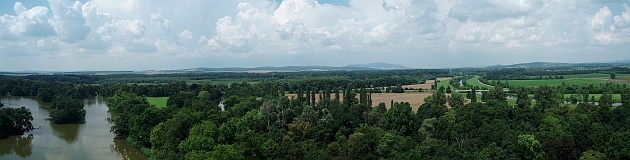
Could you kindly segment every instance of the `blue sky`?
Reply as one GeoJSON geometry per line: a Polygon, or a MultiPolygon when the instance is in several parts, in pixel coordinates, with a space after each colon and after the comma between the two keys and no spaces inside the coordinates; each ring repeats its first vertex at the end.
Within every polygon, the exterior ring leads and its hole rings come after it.
{"type": "Polygon", "coordinates": [[[285,0],[237,0],[233,1],[215,0],[189,0],[183,1],[161,0],[2,0],[0,4],[0,71],[49,70],[57,71],[177,69],[200,67],[244,67],[298,65],[319,65],[342,66],[353,64],[379,62],[391,63],[420,68],[472,67],[537,61],[558,62],[584,62],[609,61],[630,59],[627,52],[630,48],[630,8],[627,0],[578,0],[558,1],[536,0],[505,1],[483,0],[476,1],[460,0],[285,0]]]}

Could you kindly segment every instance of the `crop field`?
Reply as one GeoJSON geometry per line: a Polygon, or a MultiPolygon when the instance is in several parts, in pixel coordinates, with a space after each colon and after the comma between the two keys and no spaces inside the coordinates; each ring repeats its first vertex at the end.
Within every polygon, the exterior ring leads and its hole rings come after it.
{"type": "MultiPolygon", "coordinates": [[[[581,86],[587,86],[591,84],[597,85],[602,83],[606,83],[607,82],[597,79],[583,79],[579,78],[569,79],[564,78],[566,79],[559,79],[537,80],[508,80],[509,85],[512,86],[519,86],[534,87],[543,85],[556,86],[561,86],[563,83],[568,86],[574,85],[581,86]]],[[[494,83],[494,80],[490,80],[489,83],[494,83]]],[[[503,80],[501,83],[505,83],[507,81],[503,80]]]]}
{"type": "MultiPolygon", "coordinates": [[[[620,74],[616,75],[616,79],[610,79],[610,74],[582,74],[578,75],[563,75],[564,79],[554,79],[532,80],[510,80],[508,81],[511,86],[524,86],[528,87],[544,85],[555,86],[560,86],[563,82],[567,85],[587,86],[591,84],[596,85],[609,82],[622,83],[626,83],[626,84],[630,83],[630,76],[626,74],[620,74]]],[[[537,76],[530,76],[530,78],[534,78],[537,76]]],[[[494,83],[494,80],[491,80],[490,83],[494,83]]],[[[500,81],[504,83],[506,81],[500,81]]],[[[542,77],[545,78],[545,76],[542,77]]]]}
{"type": "Polygon", "coordinates": [[[151,105],[155,105],[156,108],[165,108],[167,103],[167,99],[168,101],[169,97],[145,97],[147,100],[151,105]]]}

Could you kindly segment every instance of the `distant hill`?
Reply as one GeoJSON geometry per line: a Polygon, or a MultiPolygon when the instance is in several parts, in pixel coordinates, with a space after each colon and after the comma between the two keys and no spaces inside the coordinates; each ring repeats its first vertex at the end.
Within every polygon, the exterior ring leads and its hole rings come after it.
{"type": "Polygon", "coordinates": [[[528,63],[521,63],[509,65],[498,65],[486,67],[487,68],[493,69],[512,68],[525,68],[558,69],[567,69],[588,68],[603,68],[622,67],[626,67],[630,66],[630,62],[626,63],[619,62],[613,63],[568,63],[548,62],[532,62],[528,63]]]}
{"type": "Polygon", "coordinates": [[[188,69],[172,70],[149,70],[144,72],[148,74],[154,74],[177,73],[185,73],[208,72],[250,72],[255,73],[278,72],[290,72],[313,71],[348,71],[371,70],[391,70],[408,69],[412,69],[406,66],[384,63],[371,63],[369,64],[357,64],[340,67],[324,66],[285,66],[275,67],[271,66],[259,67],[246,68],[238,67],[214,68],[209,68],[205,67],[188,69]]]}
{"type": "Polygon", "coordinates": [[[355,64],[346,66],[346,67],[365,68],[369,68],[381,70],[397,70],[408,69],[412,69],[412,68],[405,66],[396,64],[382,63],[371,63],[367,64],[355,64]]]}

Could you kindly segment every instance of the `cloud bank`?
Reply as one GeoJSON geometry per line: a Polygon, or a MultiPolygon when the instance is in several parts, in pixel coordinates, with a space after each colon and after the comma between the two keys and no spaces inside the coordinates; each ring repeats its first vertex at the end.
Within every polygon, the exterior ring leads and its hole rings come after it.
{"type": "Polygon", "coordinates": [[[0,15],[0,66],[5,70],[119,70],[166,69],[200,67],[307,65],[341,65],[374,62],[386,62],[426,68],[477,66],[535,61],[556,61],[577,62],[627,59],[627,52],[630,48],[630,8],[627,3],[614,1],[606,2],[581,0],[565,1],[523,0],[505,2],[490,0],[471,1],[455,0],[350,0],[347,6],[324,4],[311,0],[295,0],[273,1],[261,0],[215,1],[194,0],[188,1],[146,0],[93,0],[84,3],[70,0],[48,0],[49,6],[37,6],[27,9],[20,1],[14,4],[14,14],[0,15]]]}

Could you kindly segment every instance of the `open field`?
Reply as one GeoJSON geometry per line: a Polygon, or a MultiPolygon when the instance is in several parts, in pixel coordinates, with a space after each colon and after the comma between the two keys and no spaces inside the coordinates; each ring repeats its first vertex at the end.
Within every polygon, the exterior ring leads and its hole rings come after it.
{"type": "Polygon", "coordinates": [[[155,105],[156,108],[165,108],[167,103],[167,99],[168,101],[169,97],[145,97],[147,100],[151,105],[155,105]]]}
{"type": "MultiPolygon", "coordinates": [[[[388,107],[388,110],[391,106],[391,101],[398,102],[409,102],[411,105],[413,111],[416,112],[420,106],[424,103],[424,99],[429,96],[431,96],[433,92],[411,92],[409,93],[373,93],[372,96],[372,106],[376,106],[380,103],[385,103],[387,109],[388,107]]],[[[289,98],[293,97],[297,97],[297,94],[286,94],[285,96],[289,97],[289,98]]],[[[319,101],[319,94],[316,94],[316,101],[319,101]]],[[[466,99],[466,104],[470,103],[470,99],[466,99]]],[[[341,93],[340,96],[341,100],[343,100],[343,96],[341,93]]],[[[331,97],[334,98],[334,94],[331,94],[331,97]]],[[[450,93],[445,95],[450,96],[450,93]]],[[[358,94],[357,96],[357,100],[359,98],[358,94]]]]}
{"type": "MultiPolygon", "coordinates": [[[[630,84],[630,76],[626,74],[620,74],[616,75],[616,79],[610,79],[610,74],[582,74],[578,75],[563,75],[564,79],[530,80],[507,80],[511,86],[524,86],[528,87],[544,85],[555,86],[560,86],[564,82],[566,86],[572,85],[583,86],[587,86],[591,84],[598,85],[598,84],[610,82],[630,84]]],[[[538,76],[530,76],[530,78],[534,78],[538,76]]],[[[491,80],[490,83],[494,83],[494,80],[491,80]]],[[[504,79],[502,82],[505,83],[504,79]]]]}
{"type": "MultiPolygon", "coordinates": [[[[601,83],[605,83],[606,82],[601,80],[595,79],[581,79],[578,78],[574,79],[560,79],[538,80],[508,80],[509,85],[512,86],[519,86],[534,87],[543,85],[556,86],[561,86],[563,82],[568,86],[574,85],[581,86],[587,86],[591,84],[597,85],[601,83]]],[[[492,83],[496,80],[492,80],[488,83],[492,83]]],[[[500,82],[504,83],[507,81],[503,80],[500,82]]]]}
{"type": "Polygon", "coordinates": [[[456,88],[450,85],[451,78],[437,78],[438,82],[438,86],[437,88],[443,87],[446,88],[449,86],[451,86],[451,89],[455,89],[456,88]]]}
{"type": "Polygon", "coordinates": [[[481,89],[485,88],[488,89],[494,88],[492,86],[486,85],[479,82],[479,76],[474,76],[476,77],[471,78],[467,80],[466,79],[466,84],[467,84],[471,86],[475,87],[475,86],[480,88],[481,89]]]}

